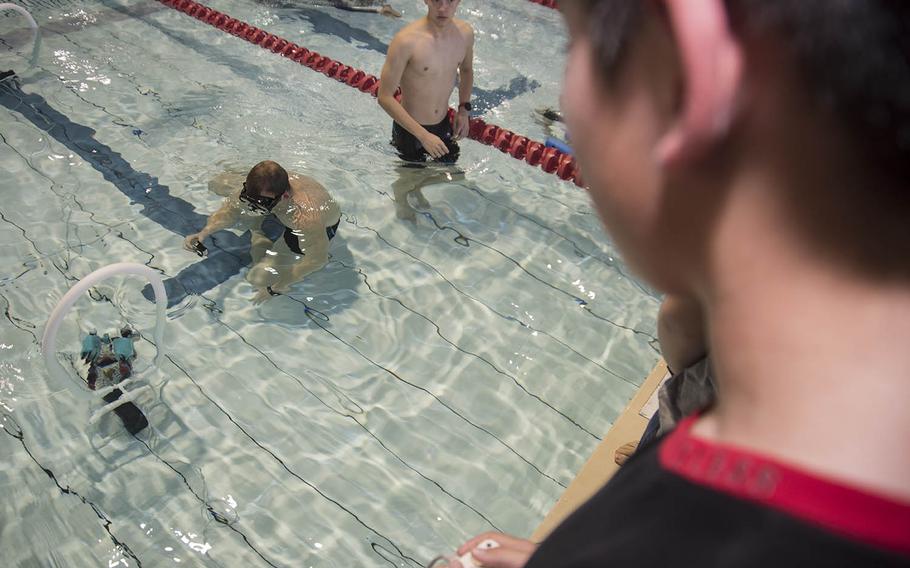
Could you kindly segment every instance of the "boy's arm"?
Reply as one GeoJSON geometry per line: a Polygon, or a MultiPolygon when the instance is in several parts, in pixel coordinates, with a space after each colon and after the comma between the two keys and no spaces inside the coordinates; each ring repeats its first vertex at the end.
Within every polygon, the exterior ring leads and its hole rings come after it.
{"type": "Polygon", "coordinates": [[[469,120],[470,116],[469,112],[462,107],[463,103],[470,102],[473,85],[473,58],[474,32],[470,25],[466,23],[468,43],[465,56],[458,68],[459,75],[458,94],[458,106],[456,114],[454,127],[456,140],[468,136],[469,130],[469,120]]]}
{"type": "Polygon", "coordinates": [[[414,119],[395,98],[394,94],[399,86],[405,69],[411,57],[411,46],[400,32],[392,41],[381,73],[380,86],[378,93],[378,101],[381,107],[400,125],[413,135],[433,158],[443,157],[448,151],[446,144],[437,136],[429,132],[414,119]]]}
{"type": "Polygon", "coordinates": [[[402,76],[411,56],[409,43],[398,33],[390,44],[386,59],[381,72],[380,85],[377,98],[380,105],[391,118],[409,132],[419,139],[428,133],[404,108],[394,95],[400,84],[402,76]]]}

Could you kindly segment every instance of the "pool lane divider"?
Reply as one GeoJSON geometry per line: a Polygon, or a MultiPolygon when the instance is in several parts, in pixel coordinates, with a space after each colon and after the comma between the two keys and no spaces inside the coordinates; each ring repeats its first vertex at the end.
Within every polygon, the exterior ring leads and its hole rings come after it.
{"type": "Polygon", "coordinates": [[[554,9],[558,9],[558,0],[530,0],[531,2],[550,8],[554,9]]]}
{"type": "MultiPolygon", "coordinates": [[[[216,28],[311,69],[374,97],[378,96],[379,78],[330,58],[242,21],[236,19],[193,0],[156,0],[161,3],[216,28]]],[[[580,187],[584,186],[576,161],[573,156],[493,124],[489,124],[477,117],[472,117],[469,122],[469,138],[486,145],[492,146],[509,155],[557,176],[561,179],[573,182],[580,187]]],[[[546,5],[553,0],[539,0],[546,5]]],[[[450,118],[454,111],[449,109],[450,118]]]]}

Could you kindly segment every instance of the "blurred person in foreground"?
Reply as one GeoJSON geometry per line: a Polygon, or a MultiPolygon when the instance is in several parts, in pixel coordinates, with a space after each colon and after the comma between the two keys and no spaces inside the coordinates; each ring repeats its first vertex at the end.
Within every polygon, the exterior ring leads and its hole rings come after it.
{"type": "Polygon", "coordinates": [[[673,431],[640,449],[608,483],[539,545],[497,533],[482,534],[458,548],[486,568],[576,568],[597,566],[876,567],[910,565],[910,260],[910,2],[882,0],[560,0],[570,35],[562,108],[590,194],[613,238],[638,274],[664,293],[695,299],[702,314],[718,392],[715,404],[682,420],[673,431]],[[498,541],[498,549],[474,549],[487,538],[498,541]]]}

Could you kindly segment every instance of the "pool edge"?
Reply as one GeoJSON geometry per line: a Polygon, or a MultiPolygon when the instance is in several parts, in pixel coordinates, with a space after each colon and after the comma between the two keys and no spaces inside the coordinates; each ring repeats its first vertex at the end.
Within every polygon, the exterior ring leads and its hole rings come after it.
{"type": "Polygon", "coordinates": [[[652,370],[636,394],[630,401],[586,462],[532,535],[531,540],[539,543],[563,520],[587,500],[609,480],[618,468],[613,459],[615,450],[627,442],[638,440],[643,432],[648,420],[656,409],[656,391],[668,374],[666,363],[661,359],[652,370]]]}

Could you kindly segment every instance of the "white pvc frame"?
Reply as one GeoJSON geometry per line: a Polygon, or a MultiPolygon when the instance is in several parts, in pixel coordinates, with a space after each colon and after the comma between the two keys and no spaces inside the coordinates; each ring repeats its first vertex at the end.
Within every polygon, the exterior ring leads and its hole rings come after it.
{"type": "MultiPolygon", "coordinates": [[[[97,270],[84,277],[64,295],[49,317],[41,342],[41,348],[48,372],[56,375],[64,380],[68,380],[67,372],[56,357],[56,338],[63,320],[72,307],[91,286],[114,275],[136,275],[145,277],[151,284],[154,291],[157,311],[154,337],[157,348],[154,364],[158,366],[164,354],[164,328],[167,297],[163,282],[159,274],[147,266],[136,263],[116,263],[97,270]]],[[[134,400],[141,394],[151,390],[150,386],[146,385],[126,392],[115,401],[105,405],[93,413],[89,420],[89,424],[94,424],[106,413],[126,403],[134,400]]],[[[99,399],[115,389],[122,389],[137,382],[131,378],[117,384],[94,391],[99,399]]]]}

